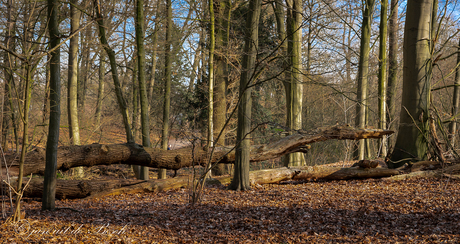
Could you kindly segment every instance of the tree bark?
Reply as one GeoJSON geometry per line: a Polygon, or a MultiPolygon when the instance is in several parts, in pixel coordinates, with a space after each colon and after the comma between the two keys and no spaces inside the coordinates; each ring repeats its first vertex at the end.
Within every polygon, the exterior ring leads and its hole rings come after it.
{"type": "Polygon", "coordinates": [[[458,125],[458,120],[457,115],[459,114],[460,110],[460,38],[459,41],[459,45],[457,51],[457,65],[455,73],[454,90],[453,99],[452,114],[453,118],[449,126],[449,137],[452,147],[454,147],[456,143],[456,138],[458,137],[457,133],[458,129],[457,123],[458,125]]]}
{"type": "MultiPolygon", "coordinates": [[[[159,22],[158,18],[155,18],[155,20],[153,32],[151,41],[152,51],[151,57],[152,57],[151,69],[150,73],[150,77],[147,90],[148,90],[148,94],[147,94],[149,105],[149,107],[152,100],[156,76],[157,59],[158,39],[158,33],[160,28],[158,28],[159,22]]],[[[156,6],[155,16],[158,16],[160,11],[160,3],[162,2],[158,2],[156,6]]]]}
{"type": "MultiPolygon", "coordinates": [[[[139,87],[138,85],[140,99],[141,117],[142,144],[145,147],[150,147],[150,133],[149,112],[149,108],[147,94],[147,88],[145,76],[145,60],[144,37],[145,33],[144,28],[144,0],[136,0],[136,34],[138,73],[138,77],[139,87]]],[[[141,167],[140,172],[140,179],[147,180],[149,177],[149,167],[141,167]]]]}
{"type": "MultiPolygon", "coordinates": [[[[165,150],[157,148],[145,148],[140,145],[132,143],[126,144],[112,144],[106,145],[100,144],[96,144],[77,146],[66,146],[60,147],[57,151],[57,169],[62,170],[67,170],[73,167],[84,166],[90,167],[96,165],[125,164],[146,166],[156,168],[165,168],[175,170],[185,167],[189,167],[195,164],[200,165],[204,165],[207,161],[207,151],[202,148],[195,147],[194,151],[189,147],[173,150],[165,150]]],[[[354,140],[368,138],[380,138],[384,135],[391,135],[393,131],[377,129],[356,129],[349,126],[333,126],[307,131],[299,131],[298,133],[281,138],[270,140],[269,144],[247,147],[251,154],[249,160],[252,162],[258,162],[280,157],[286,154],[294,152],[304,152],[307,144],[334,139],[343,140],[349,139],[354,140]]],[[[37,148],[27,154],[24,166],[24,174],[43,174],[44,170],[45,151],[41,148],[37,148]]],[[[221,147],[215,149],[211,162],[215,163],[218,162],[232,164],[235,162],[235,150],[231,147],[221,147]]],[[[10,166],[9,171],[10,175],[17,175],[18,169],[18,163],[15,155],[9,155],[6,159],[10,166]]]]}
{"type": "Polygon", "coordinates": [[[210,26],[210,33],[209,54],[208,65],[209,69],[208,94],[208,122],[207,147],[210,152],[214,146],[214,126],[213,122],[214,106],[214,63],[215,41],[215,23],[214,4],[213,0],[209,0],[210,26]]]}
{"type": "MultiPolygon", "coordinates": [[[[216,49],[215,58],[216,64],[214,70],[215,70],[214,103],[214,107],[213,120],[215,144],[216,146],[221,147],[225,146],[226,132],[225,123],[227,119],[226,115],[227,113],[227,98],[228,70],[226,58],[228,53],[229,25],[231,14],[231,1],[225,0],[216,1],[218,7],[216,15],[217,19],[216,32],[216,49]]],[[[218,164],[213,168],[212,175],[222,175],[226,173],[226,169],[224,164],[218,164]]]]}
{"type": "MultiPolygon", "coordinates": [[[[42,209],[47,210],[53,210],[55,207],[56,178],[58,155],[59,129],[60,127],[60,47],[51,53],[49,67],[50,65],[50,110],[48,139],[46,145],[46,156],[42,158],[40,164],[44,173],[44,188],[42,198],[42,209]]],[[[58,0],[48,0],[48,11],[50,44],[48,49],[52,49],[60,44],[59,36],[58,15],[58,0]]]]}
{"type": "MultiPolygon", "coordinates": [[[[80,145],[80,137],[77,94],[78,94],[77,88],[78,82],[78,35],[74,35],[70,40],[69,50],[69,54],[68,61],[69,59],[68,70],[68,85],[67,89],[68,93],[67,104],[68,115],[69,135],[72,145],[80,145]]],[[[80,25],[80,18],[81,14],[79,9],[74,5],[78,5],[78,1],[74,0],[70,0],[71,22],[71,33],[75,32],[79,29],[80,25]]],[[[78,177],[82,177],[84,173],[83,168],[75,168],[73,173],[78,177]]]]}
{"type": "Polygon", "coordinates": [[[404,51],[403,90],[400,117],[399,131],[394,149],[391,156],[392,163],[388,166],[396,168],[401,166],[405,163],[412,160],[419,161],[427,158],[427,138],[429,130],[429,111],[431,71],[431,56],[430,52],[431,26],[431,17],[433,5],[433,0],[425,0],[419,1],[413,0],[409,0],[407,4],[407,13],[404,36],[404,51]]]}
{"type": "MultiPolygon", "coordinates": [[[[374,7],[375,0],[367,0],[363,3],[365,4],[363,15],[363,20],[361,30],[360,51],[358,72],[357,91],[357,100],[356,111],[355,126],[360,128],[364,128],[367,124],[367,117],[366,115],[369,103],[368,98],[368,84],[369,62],[370,47],[371,29],[372,18],[374,7]]],[[[365,141],[362,140],[358,142],[358,146],[357,150],[354,157],[360,160],[364,159],[365,155],[365,141]]]]}
{"type": "MultiPolygon", "coordinates": [[[[387,129],[387,123],[386,119],[387,113],[387,107],[386,103],[387,99],[387,69],[386,71],[387,63],[386,47],[387,45],[387,22],[388,0],[381,0],[380,32],[379,45],[379,83],[378,87],[379,97],[378,103],[379,117],[379,128],[383,129],[387,129]]],[[[387,153],[387,138],[383,137],[380,141],[379,154],[380,156],[385,157],[387,153]]]]}
{"type": "MultiPolygon", "coordinates": [[[[9,118],[11,113],[11,118],[14,124],[13,115],[14,117],[13,111],[10,106],[11,103],[10,86],[13,77],[12,74],[12,69],[10,61],[11,55],[7,52],[3,52],[3,59],[4,86],[3,95],[2,119],[1,130],[1,145],[3,148],[3,150],[8,150],[8,142],[9,118]]],[[[5,37],[4,42],[6,48],[11,49],[12,39],[12,34],[14,25],[12,17],[12,0],[7,0],[7,11],[5,37]]]]}
{"type": "Polygon", "coordinates": [[[387,102],[388,110],[387,117],[388,129],[395,129],[396,127],[394,122],[395,118],[395,108],[396,94],[398,82],[398,32],[398,0],[391,0],[391,12],[388,25],[389,46],[388,47],[388,66],[387,102]]]}
{"type": "MultiPolygon", "coordinates": [[[[287,54],[290,59],[289,66],[289,80],[287,80],[285,84],[286,88],[286,94],[287,116],[286,123],[288,128],[292,130],[297,130],[302,129],[302,107],[303,85],[302,81],[303,73],[301,56],[302,58],[302,0],[292,0],[286,2],[288,6],[287,17],[287,37],[288,43],[287,54]]],[[[305,165],[305,159],[302,153],[289,154],[285,159],[285,166],[298,166],[305,165]]]]}
{"type": "MultiPolygon", "coordinates": [[[[83,30],[80,34],[80,41],[82,45],[81,48],[82,52],[81,53],[81,57],[78,84],[78,107],[79,105],[81,119],[84,120],[86,99],[86,95],[88,86],[88,80],[90,69],[90,46],[88,41],[92,36],[93,33],[91,27],[89,25],[84,33],[83,30]]],[[[82,3],[85,5],[90,3],[83,1],[82,3]]]]}
{"type": "Polygon", "coordinates": [[[98,78],[98,88],[97,99],[95,115],[96,119],[96,128],[98,128],[101,132],[101,123],[102,103],[104,95],[104,87],[105,67],[105,62],[104,55],[101,50],[99,59],[98,78]]]}
{"type": "Polygon", "coordinates": [[[255,65],[257,53],[258,37],[258,29],[261,6],[261,0],[250,0],[249,5],[249,13],[246,22],[246,30],[242,68],[243,70],[241,74],[239,92],[240,100],[238,104],[237,146],[236,151],[236,160],[234,168],[234,175],[231,183],[228,189],[237,190],[250,190],[249,175],[250,149],[251,116],[252,104],[251,91],[253,89],[248,86],[254,82],[255,65]]]}
{"type": "MultiPolygon", "coordinates": [[[[167,0],[166,4],[166,8],[167,14],[166,19],[167,23],[166,25],[165,56],[165,82],[164,87],[165,95],[164,93],[163,116],[162,132],[161,145],[162,149],[167,150],[169,141],[169,126],[170,106],[170,102],[172,67],[172,53],[171,49],[173,25],[172,20],[172,5],[171,0],[167,0]]],[[[160,168],[158,172],[158,178],[162,179],[166,178],[166,169],[160,168]]]]}
{"type": "MultiPolygon", "coordinates": [[[[60,199],[73,198],[97,198],[112,195],[146,192],[157,192],[170,190],[184,187],[188,187],[191,181],[189,176],[183,176],[174,178],[154,180],[138,180],[132,179],[124,180],[105,180],[101,181],[69,180],[57,180],[57,186],[56,197],[60,199]]],[[[371,178],[380,178],[398,175],[400,171],[384,168],[379,168],[365,169],[356,167],[352,168],[306,166],[302,167],[271,169],[249,172],[250,184],[254,185],[271,184],[289,180],[309,180],[314,179],[337,180],[364,179],[371,178]]],[[[43,180],[38,178],[34,178],[30,182],[24,193],[28,197],[40,197],[40,194],[43,189],[43,180]]],[[[212,184],[229,184],[231,177],[223,177],[206,181],[212,184]]],[[[27,182],[27,177],[22,181],[27,182]]]]}

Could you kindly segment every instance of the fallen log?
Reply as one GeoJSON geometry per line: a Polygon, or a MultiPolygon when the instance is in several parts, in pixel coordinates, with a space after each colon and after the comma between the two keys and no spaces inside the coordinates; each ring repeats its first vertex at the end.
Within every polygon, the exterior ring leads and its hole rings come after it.
{"type": "MultiPolygon", "coordinates": [[[[74,167],[83,166],[90,167],[96,165],[125,164],[145,166],[156,168],[163,168],[176,170],[185,167],[189,167],[195,165],[203,165],[207,162],[208,156],[208,151],[200,147],[191,147],[174,150],[164,150],[156,148],[145,148],[137,144],[111,144],[107,145],[99,144],[90,144],[92,145],[74,146],[64,146],[58,148],[57,165],[57,169],[64,171],[74,167]]],[[[251,147],[250,161],[253,162],[263,161],[280,157],[288,153],[301,152],[305,151],[305,145],[316,142],[334,139],[343,140],[348,139],[353,140],[369,138],[381,138],[382,136],[392,134],[394,131],[377,129],[356,129],[347,125],[343,126],[336,125],[331,127],[319,128],[308,131],[297,131],[297,133],[272,141],[264,145],[251,147]]],[[[35,174],[43,174],[45,167],[45,150],[37,147],[35,150],[27,153],[24,168],[24,175],[35,174]]],[[[235,153],[232,147],[221,147],[216,148],[211,159],[212,163],[233,163],[235,158],[235,153]]],[[[7,166],[9,164],[8,173],[12,176],[17,175],[18,171],[18,157],[12,155],[6,158],[7,166]]],[[[6,163],[2,162],[2,168],[6,163]]],[[[8,172],[3,168],[2,172],[8,172]]]]}
{"type": "Polygon", "coordinates": [[[428,161],[423,161],[413,164],[418,166],[416,167],[412,167],[410,172],[406,174],[395,175],[384,179],[387,180],[395,180],[393,181],[404,180],[414,178],[439,178],[446,177],[454,179],[460,178],[457,174],[460,174],[460,164],[455,164],[442,168],[433,170],[417,171],[413,170],[416,169],[422,170],[427,168],[429,169],[433,168],[437,168],[440,163],[428,161]]]}
{"type": "MultiPolygon", "coordinates": [[[[125,193],[156,192],[165,191],[185,187],[189,187],[192,179],[188,176],[182,176],[180,177],[157,180],[106,180],[102,181],[92,180],[57,180],[56,194],[56,198],[60,199],[69,198],[96,198],[111,195],[117,195],[125,193]]],[[[398,174],[400,172],[394,169],[378,168],[367,169],[359,168],[343,168],[335,167],[308,166],[304,167],[285,168],[261,170],[250,172],[250,176],[251,184],[256,185],[278,183],[282,181],[293,180],[321,179],[334,180],[341,180],[371,178],[379,178],[386,177],[398,174]]],[[[33,178],[24,193],[24,196],[31,197],[42,197],[43,185],[43,179],[39,178],[33,178]]],[[[216,179],[222,184],[230,183],[231,177],[223,177],[216,179]]],[[[28,179],[23,179],[24,185],[27,184],[28,179]]]]}
{"type": "Polygon", "coordinates": [[[384,179],[384,180],[391,181],[396,181],[409,179],[414,178],[439,178],[441,174],[437,171],[430,170],[428,171],[420,171],[412,172],[407,174],[395,175],[384,179]]]}

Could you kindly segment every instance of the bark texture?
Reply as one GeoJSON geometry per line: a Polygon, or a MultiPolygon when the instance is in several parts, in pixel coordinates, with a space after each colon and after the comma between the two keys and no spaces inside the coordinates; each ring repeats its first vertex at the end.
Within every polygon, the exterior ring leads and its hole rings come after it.
{"type": "MultiPolygon", "coordinates": [[[[57,151],[57,170],[67,170],[74,167],[83,166],[90,167],[96,165],[125,164],[146,166],[156,168],[163,168],[175,170],[185,167],[189,167],[194,165],[205,165],[208,156],[206,150],[202,148],[196,147],[192,150],[193,147],[188,147],[175,150],[167,150],[156,148],[145,148],[140,145],[132,143],[126,144],[99,144],[67,146],[60,147],[57,151]]],[[[250,147],[250,162],[257,162],[277,158],[286,154],[296,152],[304,152],[307,144],[333,139],[343,140],[348,139],[355,140],[369,138],[380,138],[384,135],[391,135],[393,131],[377,129],[357,129],[346,125],[328,127],[307,131],[299,131],[298,133],[281,138],[277,140],[273,139],[269,144],[253,146],[250,147]]],[[[27,154],[24,166],[24,175],[35,174],[43,174],[45,166],[45,150],[41,148],[37,148],[27,154]]],[[[218,147],[212,157],[212,162],[230,163],[234,163],[235,159],[235,152],[234,147],[218,147]]],[[[9,175],[17,175],[18,169],[18,164],[16,155],[10,155],[6,157],[9,167],[9,175]]]]}
{"type": "Polygon", "coordinates": [[[404,52],[403,83],[402,98],[399,129],[397,139],[391,157],[393,163],[389,166],[396,168],[401,166],[408,161],[419,161],[427,158],[427,141],[429,129],[429,110],[431,82],[431,55],[430,51],[431,23],[431,16],[433,4],[433,0],[425,0],[419,1],[413,0],[409,0],[407,4],[407,14],[404,35],[404,52]]]}
{"type": "MultiPolygon", "coordinates": [[[[74,180],[57,180],[57,186],[56,197],[60,199],[71,198],[93,198],[130,193],[151,192],[157,192],[180,188],[184,187],[188,187],[192,179],[188,176],[180,176],[182,177],[154,180],[137,180],[133,179],[127,180],[110,180],[96,181],[74,180]]],[[[284,168],[253,171],[249,174],[251,185],[257,185],[277,183],[288,180],[303,180],[316,179],[339,180],[374,178],[388,177],[398,175],[399,171],[393,169],[381,168],[364,169],[356,167],[350,168],[311,166],[306,167],[284,168]]],[[[40,197],[43,189],[43,179],[35,178],[30,181],[29,185],[24,194],[28,197],[40,197]]],[[[231,176],[208,180],[206,184],[226,184],[230,182],[231,176]]],[[[23,183],[29,180],[24,178],[23,183]]]]}

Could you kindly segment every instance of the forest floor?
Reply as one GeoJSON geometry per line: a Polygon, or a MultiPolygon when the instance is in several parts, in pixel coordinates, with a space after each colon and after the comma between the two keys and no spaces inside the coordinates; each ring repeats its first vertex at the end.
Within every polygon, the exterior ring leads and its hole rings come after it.
{"type": "Polygon", "coordinates": [[[412,179],[402,181],[370,180],[288,182],[270,185],[254,185],[251,190],[243,192],[229,191],[222,185],[207,186],[202,202],[193,206],[189,203],[190,189],[181,189],[158,193],[129,194],[92,199],[58,200],[55,211],[42,211],[40,199],[24,199],[25,219],[18,224],[3,222],[0,226],[0,243],[460,243],[460,181],[450,179],[412,179]]]}

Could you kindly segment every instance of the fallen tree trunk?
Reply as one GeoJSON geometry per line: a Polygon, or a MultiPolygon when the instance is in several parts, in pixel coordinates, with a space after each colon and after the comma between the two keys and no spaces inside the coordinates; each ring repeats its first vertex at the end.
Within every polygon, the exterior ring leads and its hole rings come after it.
{"type": "MultiPolygon", "coordinates": [[[[144,148],[140,145],[136,144],[111,144],[107,145],[99,144],[90,144],[92,145],[74,146],[67,146],[59,147],[58,151],[57,166],[58,170],[67,170],[74,167],[83,166],[90,167],[96,165],[125,164],[145,166],[156,168],[163,168],[176,170],[185,167],[189,167],[195,165],[204,165],[208,157],[207,151],[199,147],[191,147],[174,150],[165,150],[154,148],[144,148]]],[[[305,145],[320,141],[335,139],[343,140],[348,139],[353,140],[369,138],[381,138],[382,136],[392,134],[393,131],[377,129],[357,129],[347,126],[335,126],[317,129],[309,131],[299,131],[295,134],[290,135],[273,141],[261,146],[253,146],[251,150],[251,162],[263,161],[279,157],[289,153],[305,151],[305,145]]],[[[24,168],[24,175],[35,174],[43,174],[45,166],[45,150],[37,147],[34,151],[27,153],[24,168]]],[[[235,155],[233,148],[221,147],[215,150],[211,159],[213,163],[234,163],[235,155]]],[[[6,161],[9,166],[8,170],[2,169],[2,172],[7,172],[11,175],[17,175],[18,169],[18,160],[13,156],[8,156],[6,161]]],[[[3,161],[2,167],[5,165],[3,161]]]]}
{"type": "MultiPolygon", "coordinates": [[[[156,180],[112,180],[96,181],[92,180],[88,181],[80,180],[57,180],[56,197],[60,199],[67,198],[94,198],[112,195],[117,195],[125,193],[157,192],[186,187],[192,182],[190,176],[180,176],[182,177],[156,180]]],[[[276,183],[283,181],[290,180],[322,179],[333,180],[341,180],[371,178],[381,178],[396,175],[400,172],[392,169],[380,168],[365,169],[359,168],[319,167],[308,167],[283,168],[254,171],[250,172],[251,183],[258,185],[276,183]]],[[[43,179],[37,178],[33,178],[23,194],[28,197],[41,197],[43,188],[43,179]]],[[[226,184],[230,182],[231,177],[224,177],[217,179],[221,184],[226,184]]],[[[24,179],[25,185],[28,180],[24,179]]]]}
{"type": "Polygon", "coordinates": [[[410,172],[406,174],[395,175],[384,180],[404,180],[414,178],[438,178],[447,177],[453,179],[459,179],[460,169],[460,164],[454,164],[443,168],[432,170],[422,170],[426,168],[436,168],[441,164],[438,162],[423,161],[413,164],[418,166],[410,168],[410,172]],[[420,171],[413,171],[418,168],[420,171]]]}
{"type": "MultiPolygon", "coordinates": [[[[176,177],[178,178],[173,178],[157,180],[139,180],[135,179],[127,180],[57,180],[56,191],[56,198],[61,199],[68,199],[92,197],[93,198],[111,195],[117,195],[125,193],[154,192],[166,191],[168,190],[175,189],[187,186],[189,181],[189,177],[176,177]]],[[[29,197],[42,197],[43,187],[43,179],[37,178],[33,178],[24,192],[24,196],[29,197]]],[[[24,179],[25,183],[29,179],[24,179]]]]}

